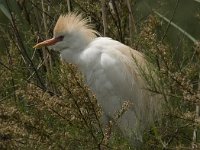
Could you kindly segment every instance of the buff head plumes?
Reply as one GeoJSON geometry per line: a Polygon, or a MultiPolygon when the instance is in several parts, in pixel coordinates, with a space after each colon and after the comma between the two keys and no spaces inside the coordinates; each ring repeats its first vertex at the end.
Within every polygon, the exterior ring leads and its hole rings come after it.
{"type": "Polygon", "coordinates": [[[65,32],[65,33],[80,32],[84,36],[89,39],[94,39],[98,33],[96,31],[91,28],[93,28],[91,24],[89,24],[89,20],[83,18],[81,14],[73,13],[68,13],[70,14],[62,15],[60,16],[55,26],[54,31],[54,36],[60,35],[61,34],[65,32]]]}

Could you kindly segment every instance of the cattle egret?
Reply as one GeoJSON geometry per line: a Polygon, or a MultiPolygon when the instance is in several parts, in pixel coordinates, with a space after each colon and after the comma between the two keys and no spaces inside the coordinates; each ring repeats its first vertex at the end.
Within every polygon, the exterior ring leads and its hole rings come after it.
{"type": "Polygon", "coordinates": [[[160,101],[155,94],[150,93],[147,89],[147,83],[142,76],[141,70],[148,72],[147,62],[144,57],[143,54],[117,41],[107,37],[96,37],[97,33],[88,23],[87,19],[83,19],[80,14],[71,13],[69,14],[60,16],[55,26],[53,38],[44,41],[35,45],[34,48],[39,48],[45,46],[49,46],[56,51],[60,52],[61,59],[66,62],[77,65],[85,76],[88,85],[96,95],[98,102],[102,108],[104,114],[102,119],[104,123],[115,117],[117,111],[121,109],[124,102],[131,102],[129,109],[117,120],[116,124],[125,136],[134,139],[141,139],[142,133],[154,120],[160,112],[160,101]]]}

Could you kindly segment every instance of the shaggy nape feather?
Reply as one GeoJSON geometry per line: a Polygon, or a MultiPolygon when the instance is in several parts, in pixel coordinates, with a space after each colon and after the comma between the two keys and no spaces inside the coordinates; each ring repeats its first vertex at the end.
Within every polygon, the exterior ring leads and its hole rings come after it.
{"type": "Polygon", "coordinates": [[[100,34],[98,32],[92,29],[93,27],[89,22],[89,20],[82,17],[82,14],[72,13],[71,13],[64,15],[60,15],[60,16],[54,28],[54,36],[59,35],[64,32],[70,33],[73,32],[81,32],[86,38],[91,40],[95,38],[96,38],[96,34],[100,34]]]}

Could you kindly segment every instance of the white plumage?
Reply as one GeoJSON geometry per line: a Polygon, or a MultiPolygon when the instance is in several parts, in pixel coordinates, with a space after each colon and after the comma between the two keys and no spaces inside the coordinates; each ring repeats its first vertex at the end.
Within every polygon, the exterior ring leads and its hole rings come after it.
{"type": "Polygon", "coordinates": [[[117,111],[119,111],[125,101],[131,101],[130,108],[121,116],[117,122],[117,124],[126,137],[132,138],[141,139],[142,131],[151,124],[158,115],[160,111],[161,102],[157,95],[155,95],[147,90],[147,84],[143,77],[141,72],[150,73],[150,72],[147,66],[148,65],[143,55],[139,52],[119,42],[107,37],[96,37],[96,31],[92,30],[85,19],[82,19],[81,15],[71,13],[59,18],[54,29],[54,37],[51,39],[40,43],[35,46],[36,49],[42,46],[51,46],[54,50],[59,51],[63,61],[72,63],[78,66],[78,67],[86,77],[86,81],[88,85],[96,95],[97,99],[103,110],[104,114],[104,123],[115,116],[117,111]]]}

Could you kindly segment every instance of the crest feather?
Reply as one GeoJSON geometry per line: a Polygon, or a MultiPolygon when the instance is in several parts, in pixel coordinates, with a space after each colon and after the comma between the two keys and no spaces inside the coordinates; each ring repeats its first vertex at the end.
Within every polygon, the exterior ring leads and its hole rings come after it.
{"type": "Polygon", "coordinates": [[[74,32],[80,32],[85,36],[90,39],[92,39],[96,37],[96,34],[98,34],[98,32],[92,29],[94,27],[90,24],[88,19],[84,19],[81,14],[73,13],[69,13],[65,15],[60,15],[59,19],[58,19],[56,24],[54,28],[54,36],[67,32],[69,33],[74,32]]]}

